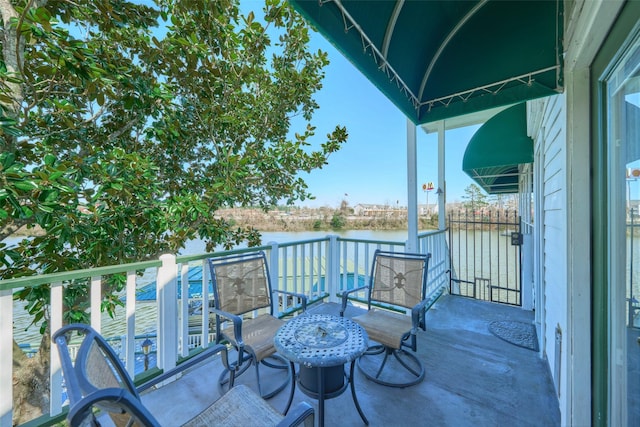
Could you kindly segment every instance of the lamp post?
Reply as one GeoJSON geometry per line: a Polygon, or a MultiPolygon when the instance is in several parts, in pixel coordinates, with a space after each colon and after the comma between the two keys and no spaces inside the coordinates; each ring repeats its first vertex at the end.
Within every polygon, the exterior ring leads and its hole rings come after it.
{"type": "Polygon", "coordinates": [[[144,371],[148,370],[149,366],[149,356],[153,343],[148,337],[142,342],[141,347],[142,351],[144,355],[144,371]]]}
{"type": "Polygon", "coordinates": [[[426,193],[426,211],[427,217],[429,214],[429,205],[428,201],[429,197],[429,192],[433,190],[434,186],[433,182],[427,182],[429,183],[424,183],[422,186],[423,191],[426,193]]]}

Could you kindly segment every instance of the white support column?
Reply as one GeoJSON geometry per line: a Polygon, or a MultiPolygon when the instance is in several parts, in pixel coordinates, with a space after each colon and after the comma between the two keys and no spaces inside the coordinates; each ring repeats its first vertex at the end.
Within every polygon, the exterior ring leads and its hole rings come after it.
{"type": "Polygon", "coordinates": [[[418,252],[418,226],[417,185],[417,149],[416,126],[407,118],[407,192],[408,208],[408,227],[407,252],[418,252]]]}
{"type": "Polygon", "coordinates": [[[92,328],[96,330],[99,333],[101,333],[101,314],[102,316],[101,307],[102,298],[101,289],[101,282],[102,278],[101,276],[91,277],[90,292],[90,320],[92,328]]]}
{"type": "MultiPolygon", "coordinates": [[[[206,260],[203,260],[202,269],[202,308],[202,332],[201,345],[203,348],[207,348],[209,344],[209,326],[210,322],[209,320],[210,316],[209,305],[211,301],[209,291],[209,284],[212,279],[210,269],[205,268],[206,260]]],[[[186,284],[188,290],[188,274],[186,282],[184,279],[184,275],[182,279],[183,288],[186,284]]]]}
{"type": "Polygon", "coordinates": [[[446,201],[445,156],[445,121],[443,120],[438,123],[438,184],[437,188],[442,191],[438,191],[438,224],[439,230],[444,230],[446,227],[446,201]]]}
{"type": "Polygon", "coordinates": [[[327,255],[328,264],[326,268],[327,276],[325,279],[325,288],[329,295],[329,302],[341,302],[336,295],[339,288],[340,272],[340,249],[337,235],[329,235],[329,240],[327,243],[327,255]]]}
{"type": "MultiPolygon", "coordinates": [[[[156,281],[157,285],[158,323],[157,332],[158,336],[157,340],[157,367],[166,371],[171,369],[176,366],[177,356],[177,278],[177,268],[175,255],[170,254],[165,254],[159,257],[163,265],[158,269],[156,281]]],[[[206,305],[203,309],[207,309],[206,305]]]]}
{"type": "Polygon", "coordinates": [[[0,353],[0,383],[3,387],[0,387],[0,427],[12,427],[13,388],[11,386],[13,383],[13,351],[8,349],[13,349],[13,304],[12,289],[2,289],[0,292],[0,318],[0,348],[4,349],[0,353]]]}
{"type": "Polygon", "coordinates": [[[135,375],[135,327],[136,291],[136,270],[127,272],[126,287],[126,299],[125,308],[126,316],[125,349],[124,347],[125,354],[126,368],[129,374],[133,378],[135,375]]]}
{"type": "MultiPolygon", "coordinates": [[[[180,353],[182,357],[188,356],[189,352],[189,271],[189,263],[186,262],[181,265],[181,281],[182,285],[181,290],[181,320],[179,328],[180,340],[180,353]]],[[[202,262],[202,268],[203,276],[208,270],[208,260],[204,259],[202,262]]],[[[206,334],[208,339],[208,327],[206,327],[206,334]]]]}
{"type": "MultiPolygon", "coordinates": [[[[522,276],[521,285],[521,306],[523,310],[534,310],[533,297],[533,254],[534,248],[533,235],[530,233],[523,233],[523,243],[521,247],[521,252],[523,261],[522,263],[521,278],[522,276]]],[[[521,233],[523,227],[521,227],[521,233]]]]}
{"type": "MultiPolygon", "coordinates": [[[[278,242],[272,241],[267,244],[272,247],[269,252],[268,269],[271,285],[273,290],[286,290],[286,284],[283,286],[280,282],[279,278],[280,274],[279,268],[280,264],[280,254],[278,242]]],[[[273,312],[275,314],[279,314],[281,305],[279,303],[279,299],[283,294],[275,294],[271,296],[272,300],[271,301],[273,312]]],[[[284,261],[286,264],[286,259],[284,261]]]]}
{"type": "Polygon", "coordinates": [[[61,364],[57,349],[52,335],[63,326],[63,287],[62,283],[52,283],[50,286],[50,307],[51,311],[50,318],[51,349],[50,354],[50,398],[49,405],[50,415],[58,415],[62,410],[62,377],[61,364]]]}

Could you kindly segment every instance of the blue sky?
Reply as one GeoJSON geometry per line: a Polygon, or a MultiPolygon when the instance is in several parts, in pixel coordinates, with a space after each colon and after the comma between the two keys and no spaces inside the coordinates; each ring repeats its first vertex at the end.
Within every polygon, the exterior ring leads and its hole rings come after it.
{"type": "MultiPolygon", "coordinates": [[[[316,94],[316,100],[320,106],[311,123],[316,126],[316,136],[318,144],[338,124],[347,127],[349,138],[340,151],[331,155],[328,166],[302,176],[316,200],[296,203],[300,206],[319,207],[323,206],[336,207],[345,198],[351,207],[361,203],[385,204],[407,206],[406,117],[339,52],[319,34],[313,33],[311,41],[312,48],[327,51],[331,64],[325,68],[326,74],[321,91],[316,94]]],[[[479,126],[475,126],[446,132],[446,146],[447,202],[460,201],[466,187],[474,182],[462,170],[462,157],[467,144],[479,126]]],[[[426,134],[420,127],[417,131],[418,176],[418,203],[425,203],[427,196],[420,188],[423,183],[431,180],[437,188],[437,134],[426,134]]],[[[429,202],[434,203],[436,196],[433,190],[429,195],[429,202]]]]}

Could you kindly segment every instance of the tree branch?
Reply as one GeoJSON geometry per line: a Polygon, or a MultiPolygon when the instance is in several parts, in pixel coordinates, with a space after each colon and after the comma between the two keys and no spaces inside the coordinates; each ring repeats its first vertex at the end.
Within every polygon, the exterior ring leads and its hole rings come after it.
{"type": "MultiPolygon", "coordinates": [[[[0,0],[0,14],[3,22],[2,43],[2,50],[4,60],[8,74],[19,75],[22,68],[22,63],[23,59],[19,52],[24,50],[24,41],[20,41],[18,34],[17,28],[11,24],[12,19],[18,19],[19,15],[9,0],[0,0]]],[[[23,88],[19,83],[9,82],[5,82],[12,95],[14,102],[0,102],[0,103],[11,118],[16,118],[22,101],[24,99],[23,88]]]]}
{"type": "Polygon", "coordinates": [[[2,228],[0,228],[0,241],[4,240],[5,238],[9,237],[15,233],[22,227],[29,224],[33,224],[35,222],[31,219],[29,220],[23,219],[14,219],[8,224],[7,224],[2,228]]]}

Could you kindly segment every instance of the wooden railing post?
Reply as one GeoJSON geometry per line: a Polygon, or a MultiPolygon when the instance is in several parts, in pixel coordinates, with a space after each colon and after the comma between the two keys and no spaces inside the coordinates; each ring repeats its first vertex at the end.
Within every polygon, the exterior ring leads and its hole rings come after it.
{"type": "Polygon", "coordinates": [[[171,254],[165,254],[160,257],[163,265],[158,269],[156,278],[157,287],[156,291],[158,308],[157,343],[157,361],[158,367],[166,371],[176,366],[178,342],[177,325],[177,270],[176,257],[171,254]]]}

